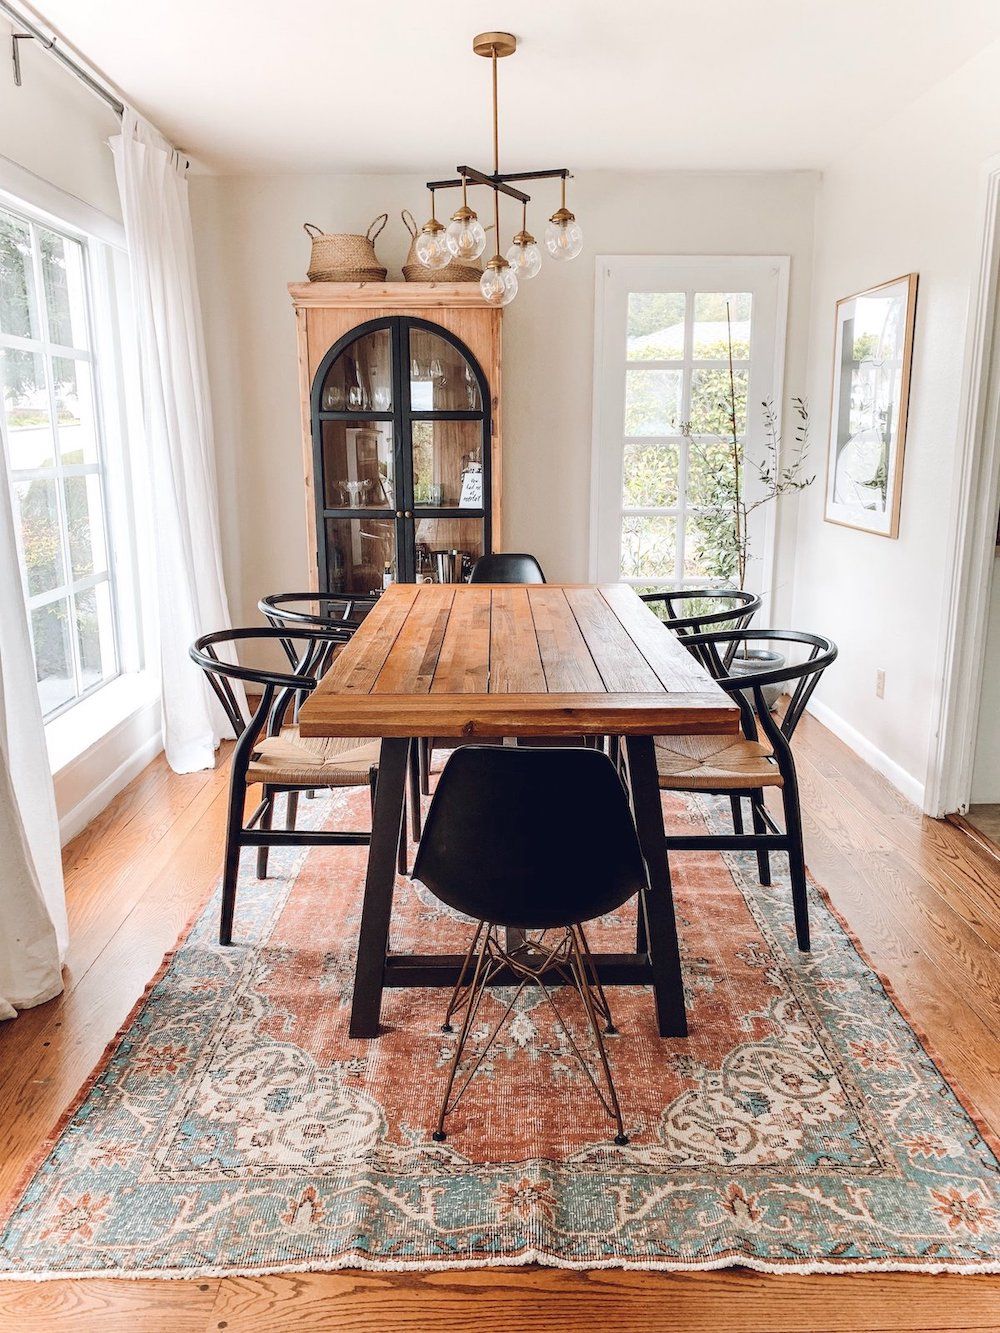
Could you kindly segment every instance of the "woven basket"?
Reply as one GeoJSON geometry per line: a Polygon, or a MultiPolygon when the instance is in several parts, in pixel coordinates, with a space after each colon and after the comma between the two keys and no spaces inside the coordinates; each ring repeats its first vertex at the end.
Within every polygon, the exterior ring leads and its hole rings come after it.
{"type": "Polygon", "coordinates": [[[329,281],[348,282],[385,281],[387,269],[379,265],[373,242],[385,226],[389,215],[383,213],[374,220],[365,234],[326,234],[313,224],[305,223],[304,228],[312,243],[311,257],[307,274],[309,281],[329,281]]]}
{"type": "Polygon", "coordinates": [[[480,281],[483,271],[478,261],[467,263],[455,260],[450,262],[442,268],[433,270],[421,264],[416,255],[416,240],[419,233],[414,219],[410,211],[404,209],[400,215],[411,237],[408,253],[402,268],[404,279],[408,282],[422,282],[426,283],[480,281]]]}

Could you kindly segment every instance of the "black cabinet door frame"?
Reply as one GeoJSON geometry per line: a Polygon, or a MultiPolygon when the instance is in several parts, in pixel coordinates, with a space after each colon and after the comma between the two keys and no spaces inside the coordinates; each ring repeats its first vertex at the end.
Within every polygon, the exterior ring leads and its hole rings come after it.
{"type": "Polygon", "coordinates": [[[420,519],[478,519],[482,525],[482,550],[487,554],[491,552],[492,486],[492,403],[490,386],[477,358],[463,342],[443,326],[416,316],[383,316],[355,326],[334,343],[321,360],[313,381],[310,399],[312,431],[314,487],[317,522],[317,562],[320,590],[339,591],[329,587],[327,521],[331,519],[370,519],[393,520],[395,529],[396,577],[408,583],[416,579],[415,531],[420,519]],[[393,422],[394,509],[372,507],[355,509],[327,506],[322,430],[324,420],[393,422]],[[483,465],[483,509],[462,509],[451,506],[415,508],[414,497],[412,430],[413,421],[481,421],[481,445],[483,465]],[[479,388],[482,410],[413,410],[410,399],[410,331],[423,330],[442,338],[454,347],[473,372],[479,388]],[[322,410],[323,387],[330,368],[350,346],[368,334],[386,329],[390,331],[392,405],[389,411],[336,410],[322,410]]]}

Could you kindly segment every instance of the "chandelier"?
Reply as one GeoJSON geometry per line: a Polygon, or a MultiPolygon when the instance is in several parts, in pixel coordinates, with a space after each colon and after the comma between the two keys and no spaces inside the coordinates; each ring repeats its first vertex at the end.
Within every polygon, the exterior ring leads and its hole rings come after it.
{"type": "Polygon", "coordinates": [[[561,205],[550,217],[543,236],[546,250],[553,259],[564,261],[578,256],[583,246],[582,231],[575,217],[566,207],[566,182],[571,173],[565,168],[502,174],[499,169],[499,152],[497,60],[515,53],[518,45],[515,36],[500,31],[478,34],[473,41],[473,52],[491,60],[493,109],[493,172],[488,174],[466,165],[456,167],[458,179],[426,182],[431,196],[431,216],[417,237],[415,249],[420,264],[437,271],[455,260],[469,262],[484,254],[487,242],[486,231],[468,202],[468,185],[485,185],[493,191],[496,254],[487,262],[480,284],[483,297],[492,306],[506,306],[517,294],[519,281],[536,276],[542,265],[541,249],[527,229],[527,207],[531,197],[511,183],[556,178],[561,180],[561,205]],[[499,203],[501,193],[521,203],[522,223],[505,255],[501,254],[499,203]],[[461,188],[462,200],[446,228],[435,216],[435,191],[461,188]]]}

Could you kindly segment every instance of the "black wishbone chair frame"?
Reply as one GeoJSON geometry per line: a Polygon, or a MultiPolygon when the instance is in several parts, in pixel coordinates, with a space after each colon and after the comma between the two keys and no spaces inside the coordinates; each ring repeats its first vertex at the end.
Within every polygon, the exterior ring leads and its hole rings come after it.
{"type": "Polygon", "coordinates": [[[722,786],[698,791],[729,796],[736,810],[740,797],[750,797],[754,833],[744,834],[741,816],[733,834],[682,836],[667,835],[665,841],[669,851],[756,851],[761,884],[771,884],[769,858],[771,850],[788,853],[796,936],[799,949],[806,953],[810,947],[807,890],[798,781],[790,743],[795,729],[824,671],[837,657],[838,649],[829,638],[804,631],[737,629],[688,636],[683,641],[740,707],[742,729],[745,739],[758,742],[762,731],[770,745],[782,780],[781,790],[785,827],[782,831],[765,806],[763,787],[736,790],[722,786]],[[757,641],[806,646],[810,650],[805,661],[743,675],[728,675],[728,666],[741,645],[757,641]],[[763,695],[766,686],[796,683],[780,721],[774,718],[763,695]]]}
{"type": "MultiPolygon", "coordinates": [[[[363,621],[354,614],[361,606],[370,609],[378,600],[378,594],[325,593],[314,591],[305,593],[287,593],[273,594],[260,599],[257,607],[275,629],[287,629],[302,625],[346,631],[349,638],[363,621]],[[296,604],[312,604],[316,603],[343,606],[343,613],[337,617],[300,610],[296,604]]],[[[422,825],[421,790],[422,740],[411,746],[408,764],[409,817],[413,839],[419,839],[422,825]]],[[[332,643],[317,664],[316,675],[321,678],[331,666],[335,651],[341,640],[332,643]]],[[[282,644],[294,667],[294,648],[288,639],[283,639],[282,644]]]]}
{"type": "MultiPolygon", "coordinates": [[[[243,847],[257,847],[257,876],[266,877],[268,849],[273,846],[369,846],[371,831],[295,830],[295,807],[299,793],[312,788],[306,783],[264,783],[261,800],[245,823],[246,777],[255,747],[262,735],[275,736],[289,719],[297,720],[300,704],[316,686],[319,675],[318,667],[335,644],[349,641],[352,630],[304,626],[295,628],[251,627],[219,631],[200,637],[189,649],[190,658],[203,669],[237,736],[231,763],[227,828],[223,875],[220,944],[231,945],[240,852],[243,847]],[[244,666],[220,656],[218,650],[253,641],[279,642],[301,640],[306,648],[295,658],[292,672],[281,672],[244,666]],[[235,680],[261,689],[260,699],[249,717],[245,715],[231,681],[235,680]],[[285,830],[270,828],[275,794],[287,793],[289,807],[285,830]]],[[[372,765],[368,777],[371,804],[373,809],[378,765],[372,765]]],[[[401,834],[400,859],[405,855],[405,819],[401,834]]]]}
{"type": "MultiPolygon", "coordinates": [[[[640,599],[648,605],[662,603],[666,616],[663,622],[683,640],[691,636],[723,628],[739,630],[748,628],[754,616],[762,607],[762,597],[747,591],[729,588],[706,587],[694,589],[679,589],[640,594],[640,599]],[[677,602],[711,599],[732,603],[715,611],[689,615],[677,615],[677,602]]],[[[737,650],[734,643],[729,657],[737,650]]]]}

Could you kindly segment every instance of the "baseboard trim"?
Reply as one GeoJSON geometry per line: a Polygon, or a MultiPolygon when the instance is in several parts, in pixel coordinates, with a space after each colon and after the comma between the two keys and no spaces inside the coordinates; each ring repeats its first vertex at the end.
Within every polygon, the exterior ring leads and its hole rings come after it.
{"type": "Polygon", "coordinates": [[[821,702],[812,700],[807,709],[818,721],[842,741],[866,763],[882,775],[906,797],[923,811],[924,805],[925,789],[922,783],[869,741],[866,737],[838,714],[821,702]]]}
{"type": "MultiPolygon", "coordinates": [[[[60,843],[64,846],[81,832],[148,764],[152,762],[163,749],[162,737],[157,726],[155,734],[149,736],[106,777],[91,789],[80,801],[59,818],[60,843]]],[[[156,709],[158,715],[159,705],[157,700],[156,709]]]]}

